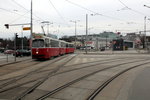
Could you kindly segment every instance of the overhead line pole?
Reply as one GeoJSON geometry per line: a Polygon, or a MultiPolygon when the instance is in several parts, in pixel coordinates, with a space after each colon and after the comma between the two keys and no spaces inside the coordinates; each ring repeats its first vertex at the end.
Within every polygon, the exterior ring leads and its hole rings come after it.
{"type": "Polygon", "coordinates": [[[77,21],[78,21],[80,20],[71,21],[73,20],[69,21],[75,23],[75,49],[78,49],[76,48],[77,46],[77,21]]]}
{"type": "Polygon", "coordinates": [[[146,15],[144,18],[144,35],[145,33],[144,43],[145,51],[147,47],[146,40],[146,15]]]}
{"type": "Polygon", "coordinates": [[[30,44],[31,48],[30,46],[31,50],[31,57],[32,55],[32,38],[33,28],[32,15],[32,10],[33,12],[32,5],[32,0],[31,1],[31,19],[30,28],[31,26],[30,33],[31,31],[30,36],[31,34],[30,38],[31,38],[30,40],[30,44]]]}
{"type": "Polygon", "coordinates": [[[86,47],[85,50],[87,55],[87,41],[88,29],[88,14],[86,14],[86,42],[85,40],[86,47]]]}

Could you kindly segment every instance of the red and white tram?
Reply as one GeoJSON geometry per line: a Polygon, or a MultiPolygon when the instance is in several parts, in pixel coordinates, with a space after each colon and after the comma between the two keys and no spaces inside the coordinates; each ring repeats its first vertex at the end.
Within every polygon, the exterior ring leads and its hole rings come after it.
{"type": "Polygon", "coordinates": [[[32,58],[35,59],[48,59],[52,57],[66,54],[70,53],[74,53],[75,48],[74,47],[72,43],[66,42],[61,40],[55,39],[45,36],[41,34],[35,34],[33,35],[32,46],[32,58]]]}

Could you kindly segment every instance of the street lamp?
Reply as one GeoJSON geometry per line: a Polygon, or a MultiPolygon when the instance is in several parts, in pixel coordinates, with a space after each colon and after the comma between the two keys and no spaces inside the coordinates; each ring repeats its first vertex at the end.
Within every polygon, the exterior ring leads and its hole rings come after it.
{"type": "Polygon", "coordinates": [[[88,14],[86,14],[86,55],[87,53],[87,40],[88,36],[87,38],[88,34],[88,14]]]}
{"type": "MultiPolygon", "coordinates": [[[[145,45],[145,49],[147,47],[146,40],[146,15],[144,18],[144,27],[145,39],[145,44],[144,42],[145,45]]],[[[150,6],[144,5],[144,7],[150,8],[150,6]]],[[[148,18],[148,20],[149,20],[149,19],[148,18]]]]}
{"type": "Polygon", "coordinates": [[[150,8],[150,6],[144,5],[144,7],[150,8]]]}
{"type": "Polygon", "coordinates": [[[77,40],[77,31],[76,26],[77,22],[81,21],[79,20],[73,20],[75,21],[71,20],[69,21],[75,23],[75,50],[76,48],[77,43],[76,45],[77,40]]]}
{"type": "Polygon", "coordinates": [[[147,47],[146,44],[146,15],[144,18],[144,32],[145,36],[144,41],[145,39],[144,44],[145,44],[144,47],[146,48],[147,47]]]}

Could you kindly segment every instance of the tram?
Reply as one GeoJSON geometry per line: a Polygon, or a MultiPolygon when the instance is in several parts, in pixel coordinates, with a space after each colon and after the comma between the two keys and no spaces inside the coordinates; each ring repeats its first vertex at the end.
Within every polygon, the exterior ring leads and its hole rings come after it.
{"type": "Polygon", "coordinates": [[[55,39],[50,37],[45,36],[41,34],[35,34],[33,35],[32,46],[32,58],[35,59],[49,59],[49,58],[57,56],[66,54],[70,53],[74,53],[75,49],[73,44],[68,42],[66,42],[62,40],[55,39]]]}

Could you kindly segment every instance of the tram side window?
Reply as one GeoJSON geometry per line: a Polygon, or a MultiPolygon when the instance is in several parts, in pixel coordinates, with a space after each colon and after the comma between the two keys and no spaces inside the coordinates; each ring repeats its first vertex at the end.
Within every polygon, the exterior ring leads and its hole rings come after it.
{"type": "Polygon", "coordinates": [[[44,47],[44,40],[40,39],[35,39],[37,40],[33,40],[32,45],[34,47],[44,47]]]}
{"type": "Polygon", "coordinates": [[[61,43],[61,47],[66,47],[66,44],[62,42],[61,43]]]}
{"type": "Polygon", "coordinates": [[[69,46],[69,44],[66,44],[67,49],[69,46]]]}
{"type": "Polygon", "coordinates": [[[73,44],[69,44],[69,47],[74,47],[74,45],[73,44]]]}
{"type": "Polygon", "coordinates": [[[49,39],[45,39],[45,47],[49,47],[49,39]]]}
{"type": "Polygon", "coordinates": [[[50,40],[50,43],[51,47],[59,47],[59,41],[54,40],[50,40]]]}

